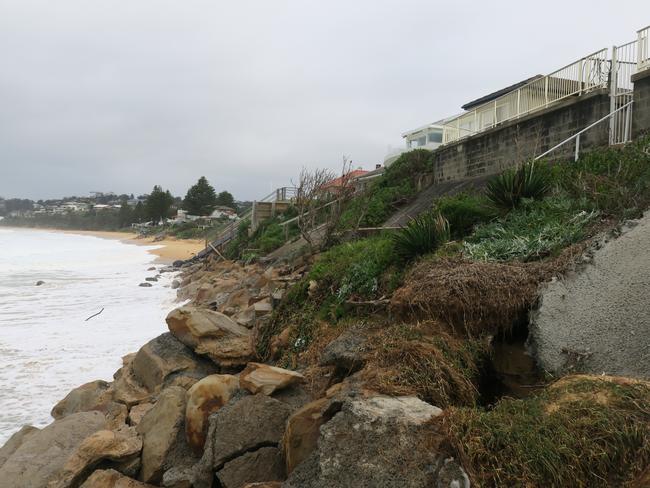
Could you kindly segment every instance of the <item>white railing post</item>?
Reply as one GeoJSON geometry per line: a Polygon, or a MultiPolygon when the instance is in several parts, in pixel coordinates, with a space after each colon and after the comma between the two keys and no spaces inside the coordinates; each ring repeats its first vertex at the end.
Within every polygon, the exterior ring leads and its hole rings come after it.
{"type": "MultiPolygon", "coordinates": [[[[610,70],[610,113],[616,109],[617,97],[617,74],[618,70],[617,59],[617,46],[612,46],[612,56],[610,70]]],[[[616,124],[616,117],[611,117],[609,121],[609,145],[613,144],[615,140],[616,124]]]]}
{"type": "Polygon", "coordinates": [[[521,90],[522,90],[521,88],[517,90],[517,104],[516,117],[519,117],[520,115],[520,108],[521,94],[521,90]]]}
{"type": "Polygon", "coordinates": [[[578,82],[579,86],[578,90],[578,94],[582,94],[584,79],[584,58],[579,61],[578,68],[579,72],[578,75],[578,82]]]}
{"type": "Polygon", "coordinates": [[[579,158],[580,142],[580,134],[578,134],[576,138],[575,144],[575,148],[574,161],[577,162],[579,158]]]}
{"type": "Polygon", "coordinates": [[[548,90],[549,80],[549,76],[546,76],[545,79],[545,90],[544,88],[545,94],[545,106],[548,106],[549,101],[548,96],[548,90]]]}

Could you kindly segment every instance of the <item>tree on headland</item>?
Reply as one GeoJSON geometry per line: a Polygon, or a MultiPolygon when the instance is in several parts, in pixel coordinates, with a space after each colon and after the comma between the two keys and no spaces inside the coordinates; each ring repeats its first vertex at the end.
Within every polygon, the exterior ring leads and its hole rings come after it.
{"type": "Polygon", "coordinates": [[[141,223],[146,220],[146,211],[145,206],[142,201],[138,201],[136,205],[133,210],[132,217],[132,221],[136,223],[141,223]]]}
{"type": "Polygon", "coordinates": [[[195,185],[189,188],[183,202],[183,207],[188,213],[188,214],[200,216],[210,215],[217,204],[217,198],[215,190],[204,176],[202,176],[195,185]]]}
{"type": "Polygon", "coordinates": [[[236,210],[236,206],[233,195],[227,191],[222,191],[217,195],[216,202],[217,206],[222,206],[229,207],[236,210]]]}
{"type": "Polygon", "coordinates": [[[171,207],[174,201],[174,199],[169,190],[164,191],[161,186],[155,185],[150,195],[146,198],[145,209],[147,218],[154,222],[158,222],[169,217],[171,207]]]}

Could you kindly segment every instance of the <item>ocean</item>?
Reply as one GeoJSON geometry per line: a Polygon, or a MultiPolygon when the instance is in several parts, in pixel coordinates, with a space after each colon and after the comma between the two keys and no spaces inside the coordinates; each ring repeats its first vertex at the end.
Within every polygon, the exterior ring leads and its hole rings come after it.
{"type": "Polygon", "coordinates": [[[170,286],[174,273],[163,273],[159,281],[149,288],[137,286],[147,277],[156,275],[158,271],[147,271],[152,266],[161,267],[146,247],[91,236],[35,230],[0,229],[0,445],[24,424],[42,427],[53,421],[49,413],[52,407],[72,389],[86,382],[98,379],[110,381],[114,372],[121,366],[121,357],[137,350],[149,340],[166,331],[165,316],[175,306],[176,294],[170,286]],[[104,308],[103,312],[87,321],[88,317],[104,308]],[[36,287],[38,281],[45,283],[36,287]]]}

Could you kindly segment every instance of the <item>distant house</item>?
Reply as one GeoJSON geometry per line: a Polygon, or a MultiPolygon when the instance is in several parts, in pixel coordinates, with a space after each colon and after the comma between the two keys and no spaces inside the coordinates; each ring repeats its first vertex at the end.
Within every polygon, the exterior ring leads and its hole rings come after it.
{"type": "Polygon", "coordinates": [[[323,185],[322,190],[323,192],[328,194],[335,195],[339,193],[343,188],[348,186],[351,184],[356,184],[356,180],[369,172],[360,168],[355,170],[352,170],[346,174],[332,180],[323,185]]]}

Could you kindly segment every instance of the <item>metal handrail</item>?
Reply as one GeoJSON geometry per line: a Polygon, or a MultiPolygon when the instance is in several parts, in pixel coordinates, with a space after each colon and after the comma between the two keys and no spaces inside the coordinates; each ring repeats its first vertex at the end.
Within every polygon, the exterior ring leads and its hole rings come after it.
{"type": "Polygon", "coordinates": [[[576,146],[574,160],[576,161],[578,160],[580,144],[579,143],[581,134],[582,134],[599,124],[610,118],[620,111],[632,105],[635,102],[631,101],[609,113],[600,119],[586,127],[550,149],[532,159],[536,161],[547,155],[567,143],[576,138],[576,146]]]}

